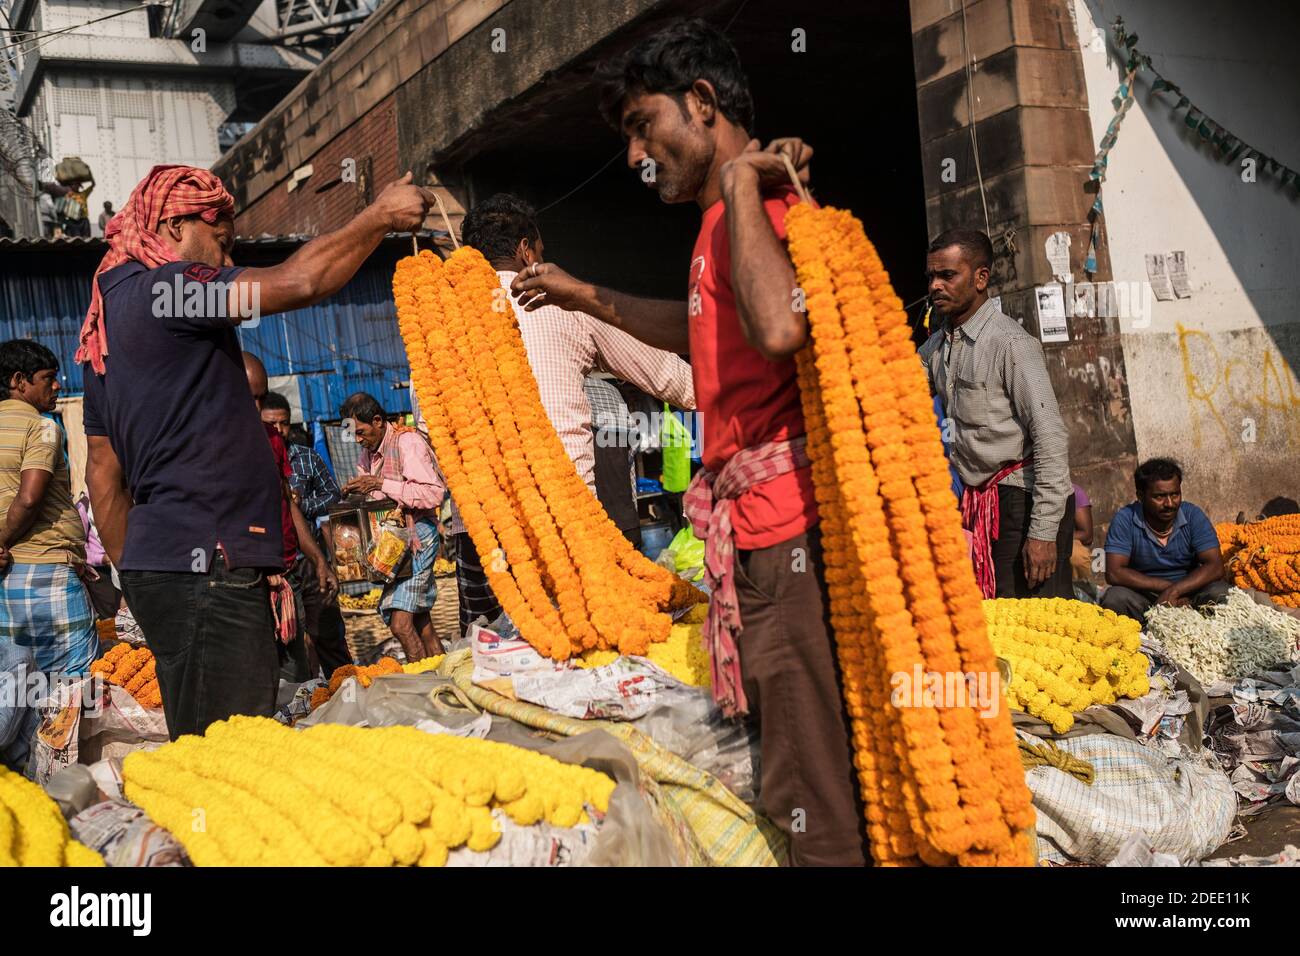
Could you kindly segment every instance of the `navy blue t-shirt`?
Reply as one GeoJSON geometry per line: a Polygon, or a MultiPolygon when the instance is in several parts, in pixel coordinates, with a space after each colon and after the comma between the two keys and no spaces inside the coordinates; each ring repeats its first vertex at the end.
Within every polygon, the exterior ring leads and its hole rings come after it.
{"type": "Polygon", "coordinates": [[[1162,547],[1145,522],[1141,502],[1135,501],[1118,511],[1110,524],[1105,544],[1105,552],[1129,556],[1129,568],[1141,573],[1175,582],[1182,580],[1199,567],[1198,554],[1219,547],[1219,540],[1211,522],[1199,506],[1182,501],[1167,543],[1162,547]]]}
{"type": "Polygon", "coordinates": [[[153,289],[159,281],[174,290],[178,274],[187,283],[229,282],[243,270],[180,261],[151,270],[134,261],[104,272],[99,280],[103,299],[108,353],[102,378],[85,366],[84,426],[87,436],[107,436],[121,463],[132,499],[121,570],[198,572],[211,566],[215,545],[220,541],[231,567],[282,568],[281,485],[272,451],[248,384],[233,320],[218,315],[166,315],[183,309],[160,308],[153,289]]]}

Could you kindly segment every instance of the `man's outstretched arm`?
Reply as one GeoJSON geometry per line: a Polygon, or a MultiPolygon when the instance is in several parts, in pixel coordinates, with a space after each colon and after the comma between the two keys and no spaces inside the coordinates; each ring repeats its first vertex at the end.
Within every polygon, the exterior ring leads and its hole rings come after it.
{"type": "Polygon", "coordinates": [[[403,178],[387,186],[373,203],[340,228],[308,242],[282,263],[273,267],[244,269],[231,286],[228,302],[228,315],[235,319],[254,317],[246,314],[250,303],[255,303],[257,317],[309,306],[336,293],[352,278],[387,233],[415,230],[422,223],[433,198],[432,191],[413,185],[409,171],[403,178]]]}
{"type": "Polygon", "coordinates": [[[545,305],[552,305],[568,311],[584,312],[654,347],[681,354],[689,351],[687,304],[683,301],[650,299],[632,296],[577,279],[553,263],[539,263],[516,275],[511,285],[511,292],[527,312],[545,305]]]}

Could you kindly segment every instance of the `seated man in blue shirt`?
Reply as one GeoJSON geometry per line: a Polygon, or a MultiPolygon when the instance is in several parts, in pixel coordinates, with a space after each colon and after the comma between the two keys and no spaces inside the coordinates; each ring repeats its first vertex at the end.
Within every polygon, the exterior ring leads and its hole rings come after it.
{"type": "Polygon", "coordinates": [[[1101,601],[1103,607],[1143,622],[1146,613],[1154,604],[1179,605],[1219,603],[1225,600],[1230,586],[1223,580],[1224,571],[1219,543],[1213,526],[1201,508],[1181,500],[1182,469],[1172,459],[1158,458],[1144,462],[1133,473],[1138,499],[1120,510],[1111,522],[1105,543],[1107,588],[1101,601]]]}

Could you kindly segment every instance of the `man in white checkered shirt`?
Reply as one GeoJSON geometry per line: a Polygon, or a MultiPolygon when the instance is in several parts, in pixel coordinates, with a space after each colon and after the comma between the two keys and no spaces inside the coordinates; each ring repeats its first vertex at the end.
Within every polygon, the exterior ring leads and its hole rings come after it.
{"type": "Polygon", "coordinates": [[[1070,557],[1074,527],[1074,504],[1068,457],[1069,436],[1062,421],[1040,343],[994,304],[987,294],[993,255],[989,237],[976,230],[952,229],[933,239],[927,254],[927,280],[931,304],[944,321],[919,350],[933,391],[938,395],[955,433],[952,460],[964,485],[961,506],[965,528],[972,533],[972,556],[976,577],[986,597],[1072,597],[1070,557]]]}
{"type": "MultiPolygon", "coordinates": [[[[508,294],[515,275],[543,261],[543,244],[533,208],[517,197],[505,193],[492,196],[470,209],[462,225],[462,242],[479,250],[496,268],[504,294],[515,310],[532,371],[538,383],[542,403],[565,448],[587,486],[596,494],[596,461],[592,411],[583,382],[592,371],[605,371],[678,408],[694,410],[695,398],[690,365],[675,354],[646,345],[626,333],[588,315],[548,305],[525,312],[508,294]]],[[[458,514],[454,509],[451,524],[460,590],[460,619],[462,635],[481,614],[491,622],[501,610],[490,590],[478,556],[458,514]]],[[[415,403],[414,388],[411,396],[419,428],[428,431],[415,403]]]]}

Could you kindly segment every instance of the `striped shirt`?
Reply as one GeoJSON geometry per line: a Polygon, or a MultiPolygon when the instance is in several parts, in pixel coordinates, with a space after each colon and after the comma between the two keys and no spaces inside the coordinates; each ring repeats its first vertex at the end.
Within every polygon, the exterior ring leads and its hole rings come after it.
{"type": "Polygon", "coordinates": [[[978,487],[1005,465],[1033,455],[1033,463],[1003,479],[1000,485],[1025,489],[1032,497],[1029,537],[1054,542],[1072,486],[1068,460],[1068,435],[1060,415],[1040,343],[988,300],[954,332],[945,323],[919,349],[933,391],[939,396],[954,433],[951,460],[964,484],[978,487]]]}
{"type": "MultiPolygon", "coordinates": [[[[525,311],[511,297],[530,364],[538,385],[543,405],[578,473],[595,493],[595,459],[591,407],[583,387],[586,376],[593,371],[605,371],[674,406],[685,409],[696,408],[691,366],[675,354],[646,345],[626,333],[585,314],[544,305],[531,312],[525,311]]],[[[503,288],[508,291],[516,273],[511,271],[497,271],[503,288]]]]}
{"type": "Polygon", "coordinates": [[[312,449],[295,443],[288,443],[288,454],[292,473],[289,480],[294,491],[298,494],[300,510],[307,519],[312,522],[319,518],[327,516],[329,507],[342,499],[341,491],[319,454],[312,449]]]}
{"type": "Polygon", "coordinates": [[[82,563],[85,559],[85,537],[81,520],[71,496],[70,472],[61,429],[55,421],[40,414],[32,405],[17,399],[0,400],[0,525],[20,488],[22,471],[33,470],[49,472],[51,477],[33,523],[21,539],[10,543],[9,548],[14,563],[63,564],[82,563]]]}

